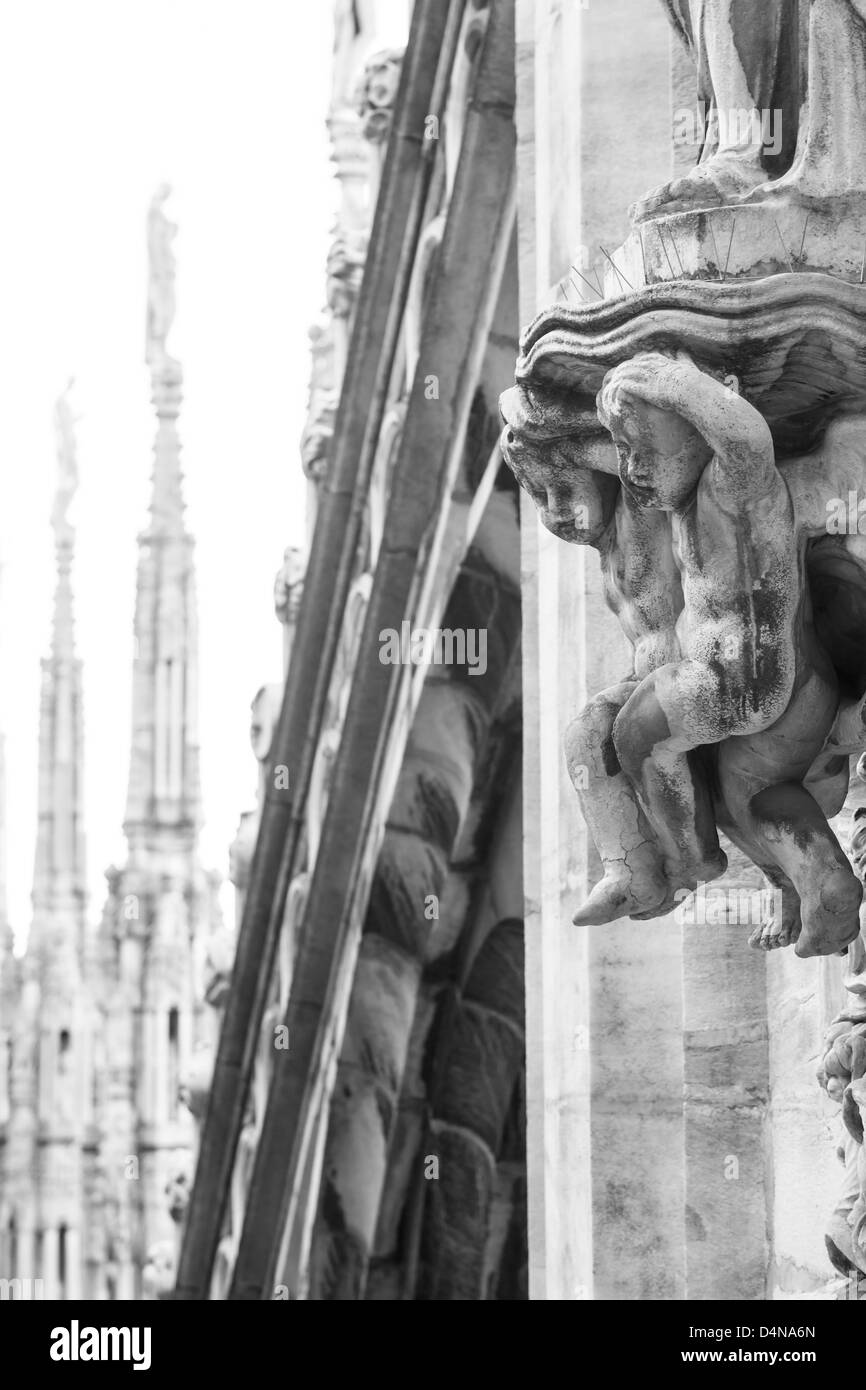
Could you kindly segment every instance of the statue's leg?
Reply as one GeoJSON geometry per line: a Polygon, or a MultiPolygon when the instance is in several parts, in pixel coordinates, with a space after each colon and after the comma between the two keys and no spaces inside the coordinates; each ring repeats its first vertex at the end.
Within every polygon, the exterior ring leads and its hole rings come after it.
{"type": "MultiPolygon", "coordinates": [[[[686,728],[689,709],[696,701],[696,673],[711,680],[711,674],[689,662],[665,666],[643,679],[618,716],[613,729],[614,746],[622,769],[636,789],[647,818],[656,831],[664,856],[665,873],[673,889],[691,889],[720,877],[728,865],[719,844],[710,790],[693,750],[717,739],[697,736],[686,728]]],[[[702,708],[713,708],[714,695],[705,689],[699,702],[702,708]]]]}
{"type": "Polygon", "coordinates": [[[579,925],[601,924],[637,914],[655,917],[674,905],[668,902],[668,891],[658,845],[628,778],[622,772],[611,739],[614,721],[638,683],[632,680],[601,693],[587,705],[566,731],[565,746],[568,771],[580,799],[582,811],[603,865],[603,876],[572,920],[579,925]]]}
{"type": "MultiPolygon", "coordinates": [[[[801,911],[799,895],[790,879],[772,858],[768,846],[749,834],[732,818],[725,801],[725,794],[740,808],[741,821],[746,822],[742,811],[755,789],[748,781],[740,792],[730,786],[733,778],[743,784],[743,770],[751,768],[753,758],[751,739],[744,742],[735,740],[730,747],[726,744],[721,745],[718,762],[721,785],[716,811],[717,824],[734,844],[760,869],[773,893],[772,908],[749,937],[749,945],[756,949],[773,950],[795,944],[801,933],[801,911]]],[[[848,757],[824,750],[811,765],[804,783],[826,818],[830,819],[841,811],[848,793],[849,781],[848,757]]]]}
{"type": "Polygon", "coordinates": [[[754,192],[754,200],[785,199],[821,200],[866,193],[866,3],[862,0],[811,0],[809,31],[808,122],[802,134],[794,164],[784,177],[754,192]]]}
{"type": "Polygon", "coordinates": [[[764,875],[773,897],[773,904],[748,938],[748,944],[754,948],[767,951],[783,948],[794,943],[799,937],[801,929],[800,898],[791,880],[770,856],[765,845],[761,844],[758,839],[750,836],[727,814],[727,808],[717,808],[718,826],[764,875]]]}
{"type": "MultiPolygon", "coordinates": [[[[775,862],[794,885],[800,898],[801,934],[795,950],[802,956],[839,952],[858,935],[862,887],[828,823],[823,809],[802,782],[820,755],[835,714],[838,697],[834,682],[814,670],[797,690],[786,713],[770,729],[729,740],[719,751],[719,783],[727,810],[746,837],[757,842],[764,853],[757,863],[775,862]]],[[[827,796],[836,796],[827,784],[827,796]]]]}
{"type": "Polygon", "coordinates": [[[816,801],[827,818],[831,819],[840,813],[846,801],[850,784],[849,758],[847,753],[841,755],[831,749],[823,751],[813,764],[804,780],[804,785],[816,801]]]}
{"type": "Polygon", "coordinates": [[[842,951],[859,933],[859,910],[862,897],[862,887],[817,803],[800,782],[783,782],[766,788],[751,800],[751,813],[757,835],[771,851],[794,883],[800,895],[802,932],[795,950],[801,956],[824,955],[842,951]]]}
{"type": "MultiPolygon", "coordinates": [[[[784,122],[795,118],[798,85],[796,47],[791,38],[796,26],[796,0],[762,0],[759,5],[740,0],[688,0],[688,21],[684,13],[686,0],[673,7],[675,25],[690,40],[698,65],[698,91],[712,97],[707,144],[700,162],[688,174],[663,184],[633,206],[631,212],[634,223],[669,213],[727,205],[738,201],[768,179],[766,158],[784,138],[784,122]]],[[[664,0],[669,14],[673,8],[664,0]]]]}

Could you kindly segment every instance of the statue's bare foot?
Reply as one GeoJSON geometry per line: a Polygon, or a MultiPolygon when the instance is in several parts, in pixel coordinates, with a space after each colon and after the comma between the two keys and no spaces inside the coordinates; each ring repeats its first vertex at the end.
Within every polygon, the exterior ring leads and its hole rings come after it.
{"type": "Polygon", "coordinates": [[[608,866],[604,876],[594,887],[585,903],[574,915],[572,920],[575,925],[601,925],[640,913],[648,917],[659,915],[655,904],[661,905],[667,897],[668,886],[661,870],[641,875],[634,874],[625,869],[618,873],[614,867],[608,866]]]}
{"type": "Polygon", "coordinates": [[[774,902],[761,923],[749,937],[748,944],[755,949],[769,951],[784,948],[795,943],[801,935],[801,915],[799,895],[792,889],[777,889],[774,893],[774,902]]]}
{"type": "Polygon", "coordinates": [[[801,907],[802,933],[795,947],[796,954],[803,958],[842,952],[859,934],[859,912],[862,895],[862,885],[850,869],[839,866],[820,883],[816,891],[802,898],[801,907]]]}
{"type": "Polygon", "coordinates": [[[738,203],[754,190],[756,186],[766,182],[768,176],[758,161],[730,155],[718,155],[704,163],[697,165],[687,174],[657,187],[631,207],[630,214],[633,226],[652,218],[679,212],[699,210],[738,203]]]}

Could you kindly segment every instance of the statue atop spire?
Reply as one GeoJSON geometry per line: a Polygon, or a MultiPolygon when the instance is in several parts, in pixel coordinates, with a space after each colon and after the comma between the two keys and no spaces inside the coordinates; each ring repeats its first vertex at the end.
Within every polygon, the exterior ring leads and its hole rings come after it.
{"type": "Polygon", "coordinates": [[[163,208],[172,192],[171,186],[163,182],[153,196],[148,212],[147,232],[149,270],[145,361],[152,369],[170,360],[166,347],[166,341],[174,319],[176,306],[175,293],[176,264],[173,242],[178,226],[169,220],[163,208]]]}
{"type": "Polygon", "coordinates": [[[132,753],[125,825],[134,858],[151,843],[155,827],[193,849],[200,821],[196,690],[197,686],[197,619],[193,554],[194,543],[185,526],[180,447],[177,424],[182,398],[181,364],[169,354],[166,345],[175,314],[175,258],[172,244],[178,229],[163,210],[172,189],[163,183],[152,198],[147,218],[148,276],[146,360],[150,369],[152,399],[157,418],[149,524],[140,536],[135,627],[136,638],[132,753]]]}
{"type": "Polygon", "coordinates": [[[67,517],[68,508],[77,489],[79,480],[75,434],[75,427],[78,418],[73,413],[68,396],[75,381],[71,377],[65,390],[57,400],[54,410],[54,420],[57,449],[57,483],[51,517],[51,523],[57,542],[70,539],[71,527],[67,517]]]}
{"type": "Polygon", "coordinates": [[[51,513],[56,549],[56,571],[50,651],[42,662],[39,738],[39,781],[36,853],[33,886],[34,917],[31,929],[32,959],[49,972],[60,989],[64,972],[75,972],[83,942],[86,881],[83,803],[83,698],[81,665],[75,650],[72,576],[74,529],[67,514],[79,482],[75,428],[77,421],[70,399],[72,378],[54,405],[57,479],[51,513]]]}

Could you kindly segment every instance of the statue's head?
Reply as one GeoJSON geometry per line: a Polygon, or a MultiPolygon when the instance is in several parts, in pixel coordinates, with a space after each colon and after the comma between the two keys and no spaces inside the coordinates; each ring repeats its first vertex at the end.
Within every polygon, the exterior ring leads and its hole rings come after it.
{"type": "MultiPolygon", "coordinates": [[[[642,364],[652,372],[654,360],[647,355],[643,360],[633,359],[608,373],[597,399],[598,418],[610,433],[618,455],[620,479],[639,506],[666,511],[679,510],[688,503],[712,454],[712,449],[689,421],[672,411],[660,408],[639,396],[639,369],[642,364]]],[[[654,354],[660,367],[669,360],[654,354]]]]}
{"type": "Polygon", "coordinates": [[[501,436],[502,457],[536,505],[543,525],[560,539],[577,544],[598,545],[611,519],[619,492],[615,456],[609,437],[600,430],[594,412],[574,406],[554,393],[542,397],[538,391],[518,386],[504,392],[499,402],[505,426],[501,436]]]}

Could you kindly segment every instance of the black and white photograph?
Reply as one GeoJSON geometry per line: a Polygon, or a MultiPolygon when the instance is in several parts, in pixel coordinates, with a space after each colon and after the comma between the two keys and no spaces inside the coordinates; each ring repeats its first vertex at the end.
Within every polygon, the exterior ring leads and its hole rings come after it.
{"type": "Polygon", "coordinates": [[[611,1305],[575,1310],[577,1339],[636,1371],[724,1363],[832,1367],[853,1315],[828,1306],[866,1299],[866,0],[0,0],[0,401],[0,1304],[21,1365],[62,1379],[104,1362],[157,1376],[220,1372],[222,1343],[263,1367],[287,1337],[323,1356],[304,1309],[249,1315],[176,1309],[174,1303],[545,1301],[611,1305]]]}

